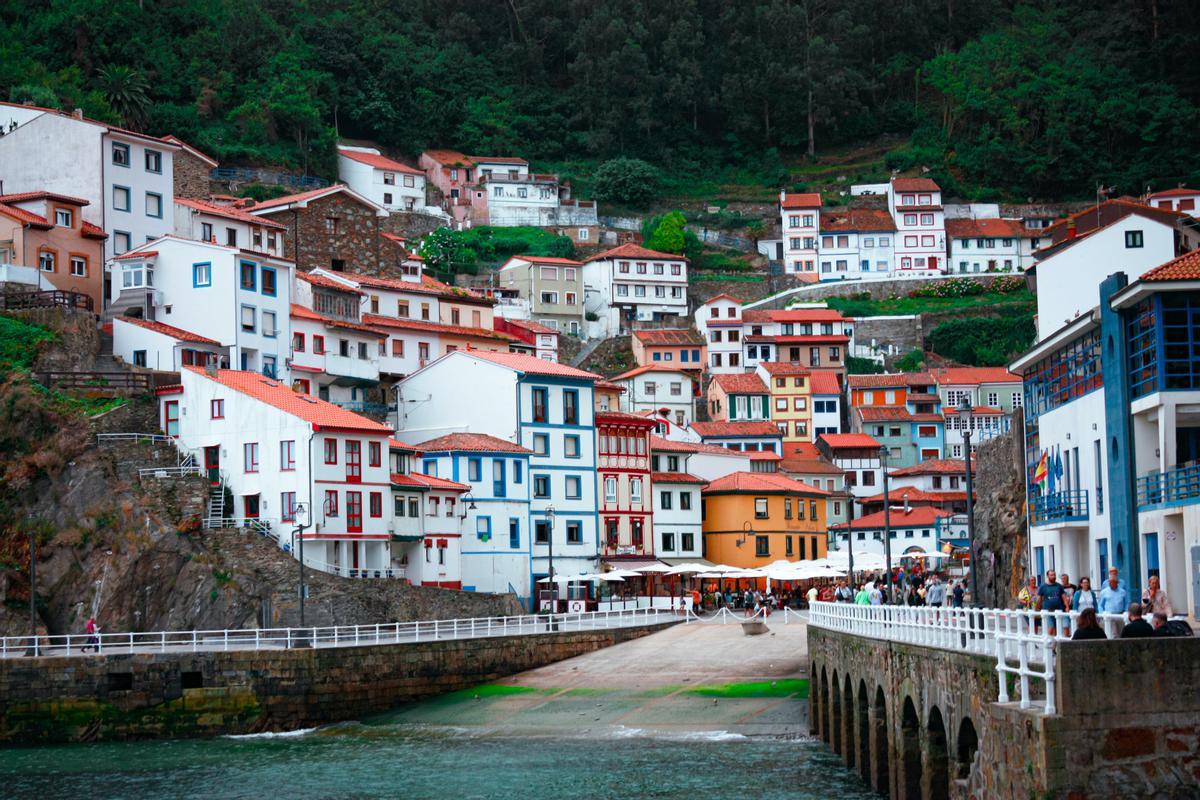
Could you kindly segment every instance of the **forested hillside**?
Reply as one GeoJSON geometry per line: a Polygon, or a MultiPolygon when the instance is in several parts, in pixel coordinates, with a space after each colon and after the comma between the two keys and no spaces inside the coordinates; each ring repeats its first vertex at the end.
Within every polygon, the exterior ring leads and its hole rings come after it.
{"type": "Polygon", "coordinates": [[[0,98],[67,108],[157,133],[174,132],[229,163],[271,163],[329,175],[335,135],[370,138],[409,154],[434,144],[475,152],[514,153],[549,163],[637,156],[672,174],[702,174],[715,168],[739,167],[769,185],[786,185],[787,165],[799,157],[897,132],[909,142],[888,156],[888,167],[929,166],[950,191],[977,197],[1088,197],[1100,183],[1130,194],[1200,178],[1195,158],[1200,98],[1200,5],[1182,0],[1040,0],[331,0],[323,2],[228,0],[9,0],[0,7],[0,98]]]}

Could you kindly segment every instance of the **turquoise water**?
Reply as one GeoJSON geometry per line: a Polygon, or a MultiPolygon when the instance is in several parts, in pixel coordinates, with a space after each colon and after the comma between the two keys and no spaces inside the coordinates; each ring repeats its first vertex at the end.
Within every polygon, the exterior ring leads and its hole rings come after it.
{"type": "Polygon", "coordinates": [[[315,798],[387,798],[463,800],[502,798],[688,798],[694,800],[738,798],[803,800],[836,797],[845,800],[877,798],[823,746],[814,741],[746,738],[732,734],[704,732],[649,736],[633,731],[609,731],[597,736],[534,736],[406,724],[346,724],[293,735],[10,749],[0,751],[0,797],[51,800],[194,798],[293,800],[315,798]]]}

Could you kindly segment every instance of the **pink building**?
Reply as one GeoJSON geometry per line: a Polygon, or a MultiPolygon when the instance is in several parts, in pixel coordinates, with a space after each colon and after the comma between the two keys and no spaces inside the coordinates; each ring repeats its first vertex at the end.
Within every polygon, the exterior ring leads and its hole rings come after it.
{"type": "Polygon", "coordinates": [[[0,196],[0,267],[6,281],[29,284],[29,289],[73,291],[91,297],[97,314],[103,309],[103,245],[108,236],[101,228],[83,220],[82,208],[90,204],[87,200],[44,191],[0,196]],[[8,265],[24,268],[18,279],[16,269],[9,274],[8,265]]]}

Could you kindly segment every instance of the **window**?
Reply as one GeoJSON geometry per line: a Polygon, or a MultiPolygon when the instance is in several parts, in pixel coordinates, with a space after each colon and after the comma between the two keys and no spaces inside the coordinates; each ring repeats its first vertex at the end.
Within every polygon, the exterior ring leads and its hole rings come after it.
{"type": "Polygon", "coordinates": [[[661,549],[664,551],[674,551],[674,533],[664,532],[661,535],[661,549]]]}
{"type": "Polygon", "coordinates": [[[582,543],[582,523],[578,521],[568,521],[566,525],[566,540],[568,544],[577,544],[582,543]]]}
{"type": "Polygon", "coordinates": [[[764,519],[768,518],[768,498],[756,498],[754,502],[755,514],[755,518],[760,519],[764,519]]]}
{"type": "Polygon", "coordinates": [[[541,302],[545,304],[558,304],[558,293],[555,291],[542,291],[540,295],[541,302]]]}
{"type": "Polygon", "coordinates": [[[1125,232],[1125,248],[1142,248],[1144,245],[1144,238],[1143,231],[1139,230],[1135,230],[1125,232]]]}
{"type": "Polygon", "coordinates": [[[548,475],[535,475],[533,479],[534,498],[548,498],[550,495],[550,479],[548,475]]]}
{"type": "Polygon", "coordinates": [[[114,142],[112,145],[112,163],[117,166],[125,167],[129,167],[131,163],[130,148],[128,144],[114,142]]]}
{"type": "Polygon", "coordinates": [[[145,156],[145,168],[147,172],[162,174],[162,153],[154,150],[147,149],[144,154],[145,156]]]}
{"type": "Polygon", "coordinates": [[[224,419],[224,403],[223,399],[214,399],[210,401],[210,415],[212,419],[224,419]]]}
{"type": "Polygon", "coordinates": [[[400,358],[404,357],[404,341],[400,338],[391,340],[392,349],[391,356],[400,358]]]}
{"type": "Polygon", "coordinates": [[[382,493],[378,492],[371,492],[369,495],[369,513],[372,518],[382,518],[382,493]]]}
{"type": "Polygon", "coordinates": [[[579,476],[572,476],[568,475],[565,480],[566,497],[569,499],[581,499],[581,488],[582,484],[579,476]]]}
{"type": "Polygon", "coordinates": [[[325,229],[328,234],[335,235],[338,233],[338,223],[339,221],[337,217],[327,217],[325,220],[325,229]]]}
{"type": "Polygon", "coordinates": [[[335,490],[325,490],[324,511],[325,516],[335,518],[339,516],[339,507],[338,492],[335,490]]]}
{"type": "Polygon", "coordinates": [[[474,482],[480,481],[482,472],[482,462],[480,458],[468,458],[468,480],[474,482]]]}
{"type": "Polygon", "coordinates": [[[564,437],[564,456],[570,458],[580,458],[580,437],[576,435],[569,435],[564,437]]]}
{"type": "Polygon", "coordinates": [[[211,286],[211,264],[206,262],[204,263],[197,263],[193,265],[193,287],[198,288],[211,286]]]}
{"type": "Polygon", "coordinates": [[[126,212],[130,211],[130,191],[127,187],[119,186],[113,186],[113,204],[114,210],[126,212]]]}
{"type": "Polygon", "coordinates": [[[241,308],[241,326],[243,331],[252,332],[256,331],[256,310],[253,306],[243,305],[241,308]]]}
{"type": "Polygon", "coordinates": [[[263,310],[262,315],[262,336],[270,338],[275,338],[278,333],[276,326],[276,312],[263,310]]]}
{"type": "Polygon", "coordinates": [[[44,272],[54,272],[56,268],[57,252],[49,250],[43,250],[39,252],[39,269],[44,272]]]}
{"type": "Polygon", "coordinates": [[[295,522],[296,516],[296,496],[295,492],[283,492],[281,495],[281,503],[280,505],[282,522],[295,522]]]}
{"type": "Polygon", "coordinates": [[[280,442],[280,469],[283,471],[291,471],[295,470],[295,440],[285,440],[280,442]]]}
{"type": "Polygon", "coordinates": [[[345,444],[346,480],[352,482],[361,482],[361,442],[357,440],[348,440],[345,444]]]}
{"type": "Polygon", "coordinates": [[[532,413],[534,422],[539,422],[543,423],[548,422],[548,389],[544,387],[534,387],[532,390],[533,408],[532,413]]]}
{"type": "Polygon", "coordinates": [[[509,518],[509,545],[511,549],[518,549],[520,546],[520,526],[519,519],[515,518],[509,518]]]}
{"type": "Polygon", "coordinates": [[[313,353],[319,355],[325,354],[325,343],[323,335],[316,335],[314,334],[312,338],[313,340],[313,353]]]}
{"type": "Polygon", "coordinates": [[[756,557],[766,557],[770,555],[769,541],[769,537],[764,535],[755,536],[755,553],[756,557]]]}
{"type": "Polygon", "coordinates": [[[534,434],[533,439],[533,450],[534,454],[543,456],[548,455],[549,445],[549,434],[534,434]]]}
{"type": "Polygon", "coordinates": [[[641,478],[632,478],[630,481],[630,499],[631,503],[642,503],[642,482],[641,478]]]}
{"type": "Polygon", "coordinates": [[[244,471],[248,473],[257,473],[259,469],[258,443],[244,443],[243,447],[244,463],[244,471]]]}
{"type": "Polygon", "coordinates": [[[356,533],[362,533],[362,492],[346,492],[347,518],[347,532],[356,533]]]}
{"type": "Polygon", "coordinates": [[[261,288],[262,294],[269,296],[276,296],[277,292],[276,272],[273,268],[263,267],[261,271],[261,288]]]}
{"type": "Polygon", "coordinates": [[[326,438],[323,440],[324,454],[324,464],[338,464],[338,451],[337,440],[333,438],[326,438]]]}
{"type": "Polygon", "coordinates": [[[158,218],[162,218],[163,214],[162,205],[162,195],[155,193],[147,192],[145,196],[145,212],[147,216],[158,218]]]}
{"type": "Polygon", "coordinates": [[[563,395],[563,420],[564,424],[570,424],[574,425],[579,423],[578,404],[578,392],[575,390],[564,390],[563,395]]]}

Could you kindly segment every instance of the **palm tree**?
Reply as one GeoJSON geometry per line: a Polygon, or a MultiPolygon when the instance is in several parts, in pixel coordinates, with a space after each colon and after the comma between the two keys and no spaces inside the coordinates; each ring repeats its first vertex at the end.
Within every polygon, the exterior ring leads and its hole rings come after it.
{"type": "Polygon", "coordinates": [[[100,69],[98,73],[103,91],[110,105],[127,127],[137,128],[144,122],[146,111],[150,102],[148,94],[149,86],[143,74],[137,69],[122,65],[111,65],[100,69]]]}

